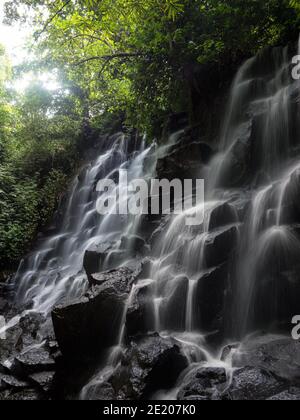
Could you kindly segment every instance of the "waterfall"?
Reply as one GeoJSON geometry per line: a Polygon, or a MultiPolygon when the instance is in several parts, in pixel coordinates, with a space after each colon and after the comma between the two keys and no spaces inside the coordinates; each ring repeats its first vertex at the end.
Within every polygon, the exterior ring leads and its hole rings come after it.
{"type": "MultiPolygon", "coordinates": [[[[47,315],[57,303],[64,299],[68,301],[80,296],[85,292],[88,285],[86,276],[83,270],[83,258],[86,250],[94,246],[98,246],[104,243],[114,243],[114,249],[118,249],[121,238],[126,232],[129,236],[134,234],[136,219],[124,217],[113,214],[113,209],[110,214],[102,216],[97,213],[96,205],[97,197],[96,187],[98,180],[105,178],[120,178],[120,174],[124,168],[128,170],[129,182],[143,175],[143,163],[152,148],[145,148],[144,141],[140,150],[130,157],[127,151],[128,141],[122,133],[111,138],[106,151],[102,152],[95,162],[86,166],[75,180],[69,194],[67,207],[60,231],[56,234],[46,239],[38,249],[21,262],[19,269],[14,280],[17,286],[17,301],[21,304],[29,304],[33,301],[32,310],[47,315]]],[[[119,200],[123,199],[121,194],[119,200]]]]}
{"type": "MultiPolygon", "coordinates": [[[[147,333],[159,333],[161,337],[171,337],[179,343],[191,366],[180,380],[186,379],[197,366],[221,366],[231,371],[230,362],[221,361],[219,349],[212,350],[212,341],[219,347],[231,340],[242,340],[249,334],[258,330],[277,331],[283,329],[297,311],[297,302],[300,290],[298,277],[300,248],[299,234],[300,146],[298,139],[300,128],[297,118],[299,114],[299,83],[291,78],[291,52],[288,47],[267,50],[248,60],[241,66],[231,88],[216,154],[204,168],[199,166],[198,177],[205,176],[206,190],[204,208],[204,218],[199,226],[187,226],[188,211],[161,218],[162,229],[149,248],[149,266],[146,274],[134,285],[124,306],[122,319],[116,335],[116,345],[108,351],[108,356],[94,376],[82,391],[82,399],[92,399],[97,387],[107,381],[119,364],[125,347],[127,313],[140,288],[147,288],[147,304],[143,309],[151,325],[147,333]]],[[[179,132],[171,136],[167,145],[160,147],[142,145],[134,154],[128,153],[125,135],[115,136],[105,151],[76,178],[71,189],[62,227],[56,235],[46,239],[40,247],[22,262],[15,279],[17,286],[17,299],[21,304],[33,302],[33,310],[47,314],[63,299],[71,300],[83,294],[88,286],[86,275],[82,270],[84,254],[90,247],[110,243],[110,250],[103,268],[116,268],[128,263],[133,257],[131,247],[140,227],[141,217],[109,215],[101,216],[96,211],[96,183],[101,178],[118,178],[119,188],[123,189],[122,170],[128,170],[129,183],[138,178],[150,179],[155,176],[157,161],[165,156],[176,145],[183,133],[179,132]],[[123,236],[129,238],[126,253],[120,253],[123,236]],[[116,252],[119,257],[115,264],[116,252]]],[[[125,199],[121,193],[118,204],[125,199]]]]}
{"type": "MultiPolygon", "coordinates": [[[[205,337],[209,338],[209,329],[214,327],[201,317],[202,298],[213,299],[213,294],[203,292],[210,287],[211,275],[215,269],[207,259],[208,249],[216,237],[227,229],[236,229],[236,242],[226,244],[234,251],[229,262],[228,276],[218,287],[225,287],[226,296],[222,300],[224,323],[217,326],[224,339],[242,339],[250,333],[260,329],[277,330],[291,321],[293,312],[297,313],[297,304],[295,296],[299,296],[299,289],[291,272],[299,267],[300,244],[297,229],[293,224],[293,213],[297,204],[300,156],[297,118],[299,107],[299,83],[291,79],[291,58],[288,49],[277,48],[263,52],[247,61],[238,72],[233,84],[221,134],[219,151],[205,170],[206,192],[205,219],[200,229],[189,229],[184,222],[184,214],[171,218],[154,250],[150,278],[154,280],[152,291],[154,318],[154,329],[161,334],[174,337],[183,344],[191,363],[203,363],[203,359],[216,366],[221,362],[208,351],[205,337]],[[226,205],[230,206],[232,215],[220,225],[214,226],[214,220],[219,209],[226,205]]],[[[212,300],[210,304],[217,310],[217,303],[212,300]]]]}

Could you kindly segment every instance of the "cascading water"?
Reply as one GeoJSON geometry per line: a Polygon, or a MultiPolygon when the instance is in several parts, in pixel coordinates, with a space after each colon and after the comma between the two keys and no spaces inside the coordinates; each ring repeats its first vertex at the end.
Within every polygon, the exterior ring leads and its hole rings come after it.
{"type": "Polygon", "coordinates": [[[114,243],[117,248],[124,232],[134,233],[133,219],[119,217],[114,214],[114,208],[109,215],[102,216],[97,213],[96,204],[97,197],[96,186],[99,179],[118,177],[126,167],[128,173],[129,181],[140,177],[143,173],[143,162],[151,148],[145,149],[143,143],[140,151],[130,158],[127,152],[128,143],[123,134],[112,137],[107,151],[102,153],[98,159],[92,164],[87,166],[75,180],[69,196],[67,208],[60,232],[56,235],[46,240],[40,248],[21,263],[15,281],[18,287],[17,292],[17,300],[21,303],[29,303],[33,301],[33,311],[48,314],[57,303],[63,298],[69,300],[82,295],[87,287],[87,278],[82,269],[85,251],[91,247],[100,245],[104,243],[114,243]]]}
{"type": "Polygon", "coordinates": [[[212,313],[216,318],[218,309],[218,294],[209,293],[204,289],[216,287],[205,283],[215,279],[209,275],[217,268],[210,262],[209,249],[214,240],[222,235],[222,227],[213,224],[220,209],[230,206],[231,215],[221,216],[225,230],[236,229],[234,241],[225,236],[225,246],[237,249],[229,261],[228,280],[218,285],[229,296],[223,296],[222,307],[224,322],[216,325],[225,342],[229,339],[242,339],[251,332],[262,329],[279,331],[291,321],[293,314],[297,313],[297,301],[299,294],[299,282],[296,273],[299,266],[300,244],[298,231],[293,219],[298,210],[297,199],[300,166],[293,156],[299,154],[299,126],[297,122],[299,94],[299,82],[292,80],[288,48],[279,48],[261,54],[249,60],[241,67],[233,84],[227,113],[222,132],[219,152],[206,169],[206,191],[205,220],[199,231],[185,227],[184,215],[172,219],[163,236],[150,272],[150,278],[155,280],[156,285],[153,293],[155,330],[175,337],[183,344],[192,364],[190,369],[194,369],[194,362],[202,364],[204,358],[209,366],[224,366],[230,371],[230,367],[208,352],[203,334],[213,332],[213,325],[206,321],[202,309],[203,299],[210,299],[210,303],[215,307],[212,313]]]}
{"type": "MultiPolygon", "coordinates": [[[[171,337],[179,343],[190,364],[179,380],[184,382],[200,366],[226,367],[229,376],[232,371],[230,357],[222,361],[220,347],[232,340],[241,340],[254,331],[262,329],[279,331],[297,311],[297,298],[300,294],[298,276],[300,247],[299,236],[299,206],[297,196],[300,191],[300,145],[298,139],[300,128],[297,118],[299,107],[299,82],[291,80],[291,51],[287,48],[275,48],[250,59],[240,68],[232,87],[217,153],[205,167],[199,168],[198,178],[204,177],[206,182],[206,195],[204,218],[200,226],[189,226],[185,223],[188,212],[165,218],[162,223],[163,229],[148,251],[150,262],[148,271],[133,287],[124,305],[122,320],[116,335],[115,346],[109,350],[107,358],[99,363],[100,368],[81,392],[82,399],[93,399],[99,386],[108,380],[122,360],[122,350],[126,347],[127,313],[141,290],[146,290],[147,304],[143,308],[148,321],[146,334],[159,333],[161,337],[171,337]],[[215,343],[214,352],[211,343],[215,343]]],[[[129,175],[129,183],[136,178],[150,178],[154,176],[156,164],[180,139],[182,132],[171,137],[168,145],[157,149],[143,147],[129,158],[124,137],[116,137],[108,151],[104,153],[76,179],[71,192],[62,229],[57,235],[46,240],[40,248],[21,264],[16,280],[18,287],[18,300],[23,303],[34,300],[33,310],[47,314],[63,298],[71,299],[84,293],[88,281],[82,270],[83,257],[86,249],[103,244],[110,244],[110,250],[102,269],[113,268],[128,264],[133,256],[129,248],[134,244],[127,240],[126,253],[122,248],[122,237],[135,239],[139,232],[142,217],[108,215],[102,217],[97,214],[95,185],[100,178],[117,178],[122,192],[122,171],[126,169],[129,175]]],[[[176,397],[176,390],[171,394],[156,394],[158,398],[176,397]]],[[[121,193],[118,204],[123,201],[121,193]]]]}

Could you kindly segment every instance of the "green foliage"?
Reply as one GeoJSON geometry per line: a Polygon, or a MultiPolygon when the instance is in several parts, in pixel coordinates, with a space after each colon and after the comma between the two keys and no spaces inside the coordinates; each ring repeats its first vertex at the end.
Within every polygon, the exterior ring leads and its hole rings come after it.
{"type": "Polygon", "coordinates": [[[13,174],[12,168],[6,168],[0,167],[0,244],[1,266],[8,267],[18,260],[34,236],[38,225],[39,214],[38,213],[38,203],[39,199],[37,186],[35,180],[25,179],[27,180],[18,180],[13,174]]]}
{"type": "Polygon", "coordinates": [[[181,111],[187,108],[188,95],[186,91],[190,89],[191,82],[189,68],[195,72],[197,67],[216,62],[218,66],[255,53],[263,47],[276,44],[298,30],[299,1],[291,0],[135,0],[81,0],[76,2],[56,0],[34,1],[19,1],[8,2],[8,18],[18,18],[18,4],[28,5],[35,12],[36,36],[38,42],[36,50],[42,61],[49,63],[55,68],[62,68],[69,80],[79,85],[89,106],[92,115],[122,113],[127,116],[127,124],[149,132],[152,127],[160,126],[165,116],[173,112],[181,111]],[[48,18],[45,20],[45,7],[48,11],[48,18]]]}
{"type": "Polygon", "coordinates": [[[66,190],[69,178],[74,172],[79,160],[78,151],[78,145],[82,137],[81,120],[82,110],[77,98],[70,92],[55,91],[51,92],[43,87],[40,83],[33,83],[22,96],[8,89],[7,84],[12,74],[4,52],[2,58],[5,65],[6,71],[0,74],[0,268],[9,268],[15,265],[31,246],[38,231],[49,224],[62,192],[66,190]]]}

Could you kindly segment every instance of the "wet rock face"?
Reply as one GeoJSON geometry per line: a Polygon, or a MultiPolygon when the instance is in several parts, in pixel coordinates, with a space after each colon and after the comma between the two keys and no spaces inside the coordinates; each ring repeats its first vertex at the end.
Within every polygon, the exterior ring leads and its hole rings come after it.
{"type": "Polygon", "coordinates": [[[86,398],[96,401],[113,401],[117,399],[117,397],[114,389],[111,383],[107,382],[103,383],[95,383],[95,384],[90,390],[90,395],[86,398]]]}
{"type": "Polygon", "coordinates": [[[300,343],[288,338],[282,338],[274,336],[262,336],[245,343],[242,347],[235,345],[225,347],[221,360],[226,360],[231,352],[233,369],[226,372],[224,368],[202,368],[194,369],[186,375],[185,382],[180,389],[177,398],[181,400],[300,400],[300,343]]]}
{"type": "Polygon", "coordinates": [[[248,366],[255,367],[269,371],[278,377],[295,384],[300,384],[300,342],[287,338],[264,336],[244,344],[244,345],[240,351],[235,353],[233,357],[233,365],[236,367],[248,366]]]}
{"type": "Polygon", "coordinates": [[[112,243],[108,243],[97,247],[93,247],[86,251],[84,256],[83,267],[87,274],[88,278],[90,282],[92,281],[91,276],[92,274],[101,272],[102,270],[102,266],[107,256],[107,253],[111,247],[112,243]]]}
{"type": "Polygon", "coordinates": [[[130,338],[140,335],[144,335],[150,330],[153,323],[152,316],[151,318],[147,315],[150,314],[153,309],[153,304],[151,298],[151,286],[146,285],[139,289],[134,297],[133,301],[128,308],[126,319],[126,335],[130,338]]]}
{"type": "Polygon", "coordinates": [[[175,340],[162,338],[158,335],[154,335],[146,337],[140,341],[131,343],[124,355],[120,366],[110,380],[117,397],[123,399],[131,399],[135,400],[146,399],[159,390],[172,388],[181,372],[186,368],[188,364],[187,360],[180,350],[179,346],[175,340]]]}
{"type": "Polygon", "coordinates": [[[145,239],[140,236],[136,235],[131,235],[133,236],[126,237],[122,237],[121,242],[121,248],[127,251],[127,252],[131,252],[135,256],[144,254],[146,247],[146,243],[145,239]]]}
{"type": "Polygon", "coordinates": [[[130,268],[124,267],[116,270],[111,270],[101,273],[91,275],[91,282],[92,286],[100,286],[104,284],[105,283],[118,283],[118,287],[122,285],[123,284],[132,284],[136,278],[136,274],[130,268]]]}
{"type": "Polygon", "coordinates": [[[192,373],[184,386],[180,390],[178,394],[178,400],[265,400],[284,391],[286,387],[286,383],[278,379],[271,373],[257,368],[247,367],[234,371],[231,382],[224,368],[201,368],[192,373]]]}
{"type": "Polygon", "coordinates": [[[294,389],[290,388],[287,382],[282,379],[278,378],[271,372],[255,367],[244,367],[233,372],[233,376],[231,381],[224,368],[201,368],[191,374],[179,391],[177,398],[179,400],[250,400],[254,400],[285,399],[289,399],[293,395],[292,399],[297,399],[300,397],[299,392],[299,388],[294,389]]]}
{"type": "Polygon", "coordinates": [[[235,207],[228,203],[224,203],[224,204],[219,205],[214,209],[212,211],[210,217],[209,227],[209,231],[216,229],[223,226],[232,225],[238,222],[238,216],[235,207]]]}
{"type": "Polygon", "coordinates": [[[210,233],[206,241],[205,252],[205,260],[207,268],[216,267],[221,264],[229,260],[229,259],[233,254],[235,250],[237,245],[238,235],[238,227],[235,225],[229,225],[224,227],[217,229],[210,233]]]}
{"type": "Polygon", "coordinates": [[[284,206],[282,214],[282,222],[285,224],[296,224],[300,223],[300,206],[299,202],[300,186],[300,169],[296,169],[292,174],[289,181],[285,194],[285,199],[283,204],[284,206]]]}
{"type": "Polygon", "coordinates": [[[225,369],[221,368],[199,368],[192,372],[189,376],[184,385],[180,389],[178,394],[177,399],[182,401],[185,400],[221,400],[226,398],[223,395],[227,385],[227,378],[225,369]]]}
{"type": "Polygon", "coordinates": [[[9,306],[9,302],[5,298],[1,297],[1,285],[0,287],[0,314],[5,313],[9,306]]]}
{"type": "Polygon", "coordinates": [[[196,292],[196,299],[197,304],[195,308],[195,319],[201,331],[217,331],[221,335],[224,331],[224,315],[227,293],[228,295],[230,287],[229,276],[229,269],[226,263],[205,272],[198,282],[198,286],[196,292]]]}
{"type": "Polygon", "coordinates": [[[276,378],[271,372],[252,367],[248,367],[238,370],[234,373],[232,383],[227,392],[231,400],[265,400],[284,391],[286,387],[285,381],[276,378]]]}
{"type": "Polygon", "coordinates": [[[193,141],[186,132],[172,148],[170,152],[163,158],[158,160],[157,165],[157,175],[159,179],[166,179],[170,180],[177,179],[181,179],[181,180],[194,178],[198,175],[199,167],[205,165],[210,161],[214,154],[214,153],[210,145],[201,141],[193,141]]]}
{"type": "Polygon", "coordinates": [[[47,350],[41,347],[42,348],[37,348],[16,356],[14,359],[10,368],[10,371],[14,373],[20,377],[25,377],[36,374],[42,372],[50,372],[55,370],[55,362],[47,350]]]}
{"type": "Polygon", "coordinates": [[[0,362],[1,364],[5,363],[7,359],[8,359],[22,349],[22,341],[23,331],[18,325],[14,327],[13,327],[6,331],[5,336],[5,341],[4,339],[0,339],[0,362]]]}
{"type": "Polygon", "coordinates": [[[185,330],[186,325],[186,321],[187,303],[183,296],[187,296],[188,290],[189,279],[185,276],[181,276],[174,279],[173,286],[169,296],[165,301],[161,308],[161,312],[163,320],[163,329],[169,331],[181,331],[185,330]]]}
{"type": "Polygon", "coordinates": [[[58,306],[52,313],[52,318],[56,337],[64,357],[70,360],[76,360],[80,362],[97,357],[106,349],[111,346],[116,344],[117,335],[123,314],[125,304],[137,275],[133,270],[121,268],[112,272],[103,273],[95,277],[94,281],[99,284],[94,286],[86,293],[84,297],[73,302],[58,306]]]}
{"type": "Polygon", "coordinates": [[[46,399],[34,389],[28,388],[29,389],[24,389],[20,391],[12,390],[6,390],[2,392],[0,392],[0,400],[7,401],[21,401],[19,400],[26,401],[38,401],[46,399]]]}
{"type": "Polygon", "coordinates": [[[300,401],[300,388],[290,388],[290,389],[274,396],[271,397],[267,400],[272,401],[300,401]]]}

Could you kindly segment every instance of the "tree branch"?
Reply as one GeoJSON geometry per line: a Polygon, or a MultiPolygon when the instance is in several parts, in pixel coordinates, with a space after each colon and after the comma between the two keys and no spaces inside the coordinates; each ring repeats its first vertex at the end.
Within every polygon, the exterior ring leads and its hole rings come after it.
{"type": "Polygon", "coordinates": [[[112,47],[108,42],[108,41],[99,37],[93,35],[87,34],[79,34],[75,35],[70,38],[66,38],[64,42],[64,44],[66,44],[80,38],[87,39],[88,39],[101,42],[105,44],[108,48],[112,48],[112,47]]]}
{"type": "Polygon", "coordinates": [[[82,60],[76,63],[73,64],[76,66],[78,66],[86,63],[92,61],[97,60],[101,61],[102,60],[106,61],[110,61],[114,59],[122,59],[140,57],[145,57],[149,56],[149,54],[136,52],[138,53],[118,53],[110,55],[98,56],[90,57],[82,60]]]}
{"type": "Polygon", "coordinates": [[[45,24],[43,28],[37,35],[37,39],[39,39],[41,35],[45,32],[48,27],[59,14],[73,1],[71,0],[67,0],[64,4],[60,9],[56,11],[56,13],[49,18],[45,24]]]}

